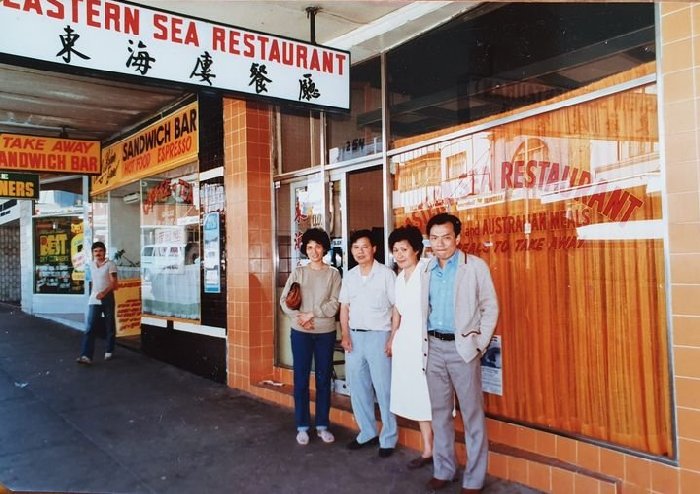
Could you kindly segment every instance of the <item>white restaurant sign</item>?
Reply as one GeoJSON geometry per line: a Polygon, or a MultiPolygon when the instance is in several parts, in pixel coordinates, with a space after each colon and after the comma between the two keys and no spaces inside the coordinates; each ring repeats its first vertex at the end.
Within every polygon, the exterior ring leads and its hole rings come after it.
{"type": "Polygon", "coordinates": [[[349,109],[349,88],[350,54],[344,51],[192,18],[116,0],[0,0],[0,54],[51,62],[67,66],[177,82],[285,100],[319,107],[349,109]]]}

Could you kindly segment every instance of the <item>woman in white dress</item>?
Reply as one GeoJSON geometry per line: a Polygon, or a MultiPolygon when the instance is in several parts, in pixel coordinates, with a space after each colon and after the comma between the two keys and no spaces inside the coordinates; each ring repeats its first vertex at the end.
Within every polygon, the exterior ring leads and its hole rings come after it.
{"type": "Polygon", "coordinates": [[[396,304],[394,308],[391,336],[387,344],[387,351],[392,357],[392,371],[390,409],[392,413],[413,420],[418,421],[423,443],[422,454],[408,463],[408,469],[415,469],[432,463],[432,443],[431,408],[426,378],[423,368],[422,345],[422,331],[428,317],[422,313],[421,294],[421,266],[419,261],[423,247],[423,238],[419,229],[413,226],[405,226],[396,229],[389,235],[389,246],[396,262],[401,270],[396,280],[396,304]]]}

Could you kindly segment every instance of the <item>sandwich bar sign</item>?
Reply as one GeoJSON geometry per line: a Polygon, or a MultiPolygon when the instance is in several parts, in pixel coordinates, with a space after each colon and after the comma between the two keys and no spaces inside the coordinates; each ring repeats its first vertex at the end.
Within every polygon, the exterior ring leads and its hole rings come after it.
{"type": "Polygon", "coordinates": [[[152,78],[290,101],[301,104],[324,108],[349,109],[349,86],[350,56],[348,52],[201,20],[120,1],[84,0],[0,0],[0,53],[60,64],[67,70],[77,68],[119,73],[139,78],[152,78]]]}
{"type": "Polygon", "coordinates": [[[0,171],[23,171],[43,173],[73,174],[82,175],[99,175],[101,171],[101,146],[99,141],[89,141],[0,133],[0,171]]]}

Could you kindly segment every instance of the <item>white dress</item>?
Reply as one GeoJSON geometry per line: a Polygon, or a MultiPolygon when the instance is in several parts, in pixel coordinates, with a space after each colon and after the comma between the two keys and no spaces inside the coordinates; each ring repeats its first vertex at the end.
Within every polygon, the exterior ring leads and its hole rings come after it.
{"type": "Polygon", "coordinates": [[[421,300],[420,263],[411,274],[407,283],[404,277],[404,272],[400,273],[396,280],[396,307],[401,316],[401,322],[392,343],[392,372],[390,409],[392,413],[416,421],[431,421],[431,409],[426,377],[423,371],[422,340],[422,327],[426,322],[421,312],[421,300]]]}

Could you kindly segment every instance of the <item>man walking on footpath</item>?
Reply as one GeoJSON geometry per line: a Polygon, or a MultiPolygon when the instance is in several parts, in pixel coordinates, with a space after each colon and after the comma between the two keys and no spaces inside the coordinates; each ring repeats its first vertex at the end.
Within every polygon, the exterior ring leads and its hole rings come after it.
{"type": "Polygon", "coordinates": [[[115,301],[114,292],[118,287],[117,267],[114,263],[106,258],[106,248],[103,242],[92,243],[92,260],[89,266],[91,278],[91,289],[88,306],[86,329],[82,339],[81,355],[75,360],[81,364],[91,365],[93,359],[96,327],[100,316],[104,316],[106,339],[105,361],[111,359],[114,351],[116,330],[115,323],[115,301]]]}
{"type": "Polygon", "coordinates": [[[446,487],[454,478],[456,471],[454,444],[455,434],[453,412],[455,393],[457,398],[464,425],[467,462],[462,481],[461,494],[475,494],[481,492],[487,473],[488,449],[481,382],[480,357],[488,347],[498,319],[498,304],[494,286],[487,263],[475,256],[466,255],[456,248],[460,241],[461,221],[455,216],[445,212],[431,217],[426,228],[434,257],[426,268],[428,276],[423,277],[423,308],[428,317],[424,338],[424,362],[432,410],[434,475],[426,486],[433,491],[446,487]]]}
{"type": "Polygon", "coordinates": [[[360,431],[357,437],[346,446],[352,450],[379,444],[379,456],[385,458],[392,455],[398,438],[396,418],[390,411],[391,359],[386,353],[386,345],[391,332],[391,321],[394,303],[395,277],[394,272],[374,259],[377,246],[370,230],[359,230],[350,237],[351,253],[358,265],[349,271],[343,280],[339,298],[341,304],[340,319],[342,334],[342,345],[346,353],[346,370],[350,389],[353,412],[360,431]],[[381,434],[377,434],[374,401],[375,391],[380,410],[382,423],[381,434]]]}

